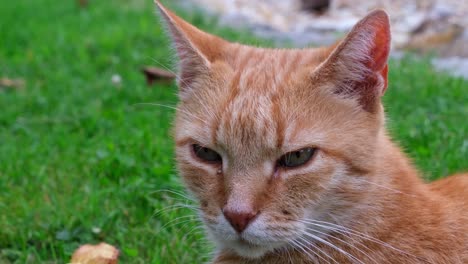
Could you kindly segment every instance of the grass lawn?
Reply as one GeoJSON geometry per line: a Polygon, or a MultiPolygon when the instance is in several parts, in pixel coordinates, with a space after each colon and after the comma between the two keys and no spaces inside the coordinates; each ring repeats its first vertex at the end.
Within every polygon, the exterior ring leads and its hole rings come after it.
{"type": "MultiPolygon", "coordinates": [[[[3,1],[0,11],[0,77],[22,78],[27,82],[23,89],[0,89],[0,263],[66,263],[72,253],[80,244],[104,241],[120,247],[122,263],[200,263],[208,257],[208,246],[203,239],[192,211],[172,206],[185,201],[180,195],[162,190],[182,191],[174,167],[170,124],[174,113],[174,109],[139,103],[176,104],[176,86],[169,84],[148,88],[139,70],[142,65],[170,65],[170,54],[165,36],[158,23],[152,0],[91,1],[87,9],[79,9],[74,1],[30,0],[3,1]],[[114,74],[121,75],[122,81],[118,87],[110,81],[114,74]]],[[[390,85],[385,98],[391,133],[409,153],[428,179],[435,179],[441,176],[467,169],[468,136],[468,82],[433,72],[427,61],[416,61],[408,58],[391,64],[390,85]]],[[[248,43],[259,42],[246,34],[213,27],[213,21],[197,13],[182,15],[196,25],[232,40],[248,43]]]]}

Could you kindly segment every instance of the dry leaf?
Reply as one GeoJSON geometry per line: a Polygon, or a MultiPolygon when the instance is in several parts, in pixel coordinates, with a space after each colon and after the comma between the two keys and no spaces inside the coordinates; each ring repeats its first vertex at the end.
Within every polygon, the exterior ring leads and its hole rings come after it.
{"type": "Polygon", "coordinates": [[[161,81],[166,82],[174,80],[177,76],[175,74],[169,71],[154,67],[148,67],[143,67],[142,71],[145,75],[148,86],[152,85],[153,84],[158,81],[161,81]]]}
{"type": "Polygon", "coordinates": [[[119,251],[114,247],[105,243],[101,243],[97,245],[91,245],[89,244],[83,245],[75,251],[72,257],[71,264],[117,264],[118,262],[119,251]]]}
{"type": "Polygon", "coordinates": [[[20,79],[1,78],[0,78],[0,88],[21,88],[23,87],[25,83],[24,80],[20,79]]]}
{"type": "Polygon", "coordinates": [[[77,1],[79,6],[83,8],[87,7],[88,3],[88,1],[86,0],[79,0],[77,1]]]}

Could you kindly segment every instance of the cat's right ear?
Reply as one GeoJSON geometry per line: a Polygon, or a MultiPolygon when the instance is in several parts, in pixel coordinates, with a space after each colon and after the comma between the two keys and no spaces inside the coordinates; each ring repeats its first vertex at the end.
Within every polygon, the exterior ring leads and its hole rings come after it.
{"type": "Polygon", "coordinates": [[[344,97],[353,98],[357,99],[365,111],[374,112],[379,108],[380,98],[384,93],[388,84],[388,65],[387,61],[389,56],[391,39],[389,18],[385,11],[381,10],[377,10],[370,13],[363,19],[355,25],[351,31],[342,42],[337,45],[324,63],[320,67],[314,77],[333,83],[333,92],[344,97]]]}
{"type": "Polygon", "coordinates": [[[204,32],[195,27],[182,19],[163,6],[158,0],[154,0],[159,10],[163,20],[167,26],[171,36],[179,58],[178,72],[177,76],[181,95],[193,86],[197,79],[210,72],[211,64],[222,56],[222,51],[225,41],[217,37],[204,32]]]}

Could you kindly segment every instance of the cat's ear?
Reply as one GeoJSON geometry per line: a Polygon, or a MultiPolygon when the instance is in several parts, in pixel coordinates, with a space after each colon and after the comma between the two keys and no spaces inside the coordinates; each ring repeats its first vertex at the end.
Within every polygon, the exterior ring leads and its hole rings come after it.
{"type": "Polygon", "coordinates": [[[226,42],[219,38],[204,32],[195,27],[182,19],[163,6],[158,0],[154,0],[169,31],[178,56],[179,57],[178,82],[181,92],[190,88],[195,81],[202,76],[210,71],[211,65],[215,60],[220,59],[222,52],[222,48],[226,42]]]}
{"type": "Polygon", "coordinates": [[[377,10],[372,12],[354,26],[352,30],[342,42],[338,44],[331,54],[321,66],[317,72],[320,76],[324,77],[333,84],[334,93],[347,97],[351,97],[356,98],[366,111],[373,112],[377,109],[380,101],[380,97],[384,94],[388,84],[387,74],[388,72],[388,66],[387,62],[390,50],[390,42],[391,40],[389,18],[385,11],[381,10],[377,10]]]}

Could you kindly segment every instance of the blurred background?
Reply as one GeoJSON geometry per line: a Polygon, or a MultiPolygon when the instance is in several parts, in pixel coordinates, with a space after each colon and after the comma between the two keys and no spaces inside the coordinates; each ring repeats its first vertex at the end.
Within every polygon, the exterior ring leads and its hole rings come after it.
{"type": "MultiPolygon", "coordinates": [[[[174,55],[161,25],[152,0],[33,0],[2,1],[0,14],[0,263],[67,263],[74,251],[82,244],[106,242],[119,248],[121,263],[201,263],[209,259],[212,246],[203,237],[203,230],[196,217],[196,205],[183,190],[174,165],[171,124],[177,102],[177,89],[173,81],[174,55]]],[[[285,0],[281,1],[213,0],[165,0],[161,1],[188,21],[208,32],[242,43],[272,47],[299,47],[329,44],[341,38],[352,25],[370,10],[379,7],[385,8],[391,15],[394,39],[388,89],[384,98],[390,133],[412,158],[426,180],[433,180],[455,172],[467,170],[468,144],[468,83],[466,79],[467,37],[467,1],[446,0],[422,1],[315,1],[285,0]]]]}
{"type": "Polygon", "coordinates": [[[212,13],[220,16],[222,23],[232,26],[247,27],[259,36],[274,39],[277,43],[292,42],[295,46],[299,46],[332,44],[343,36],[355,23],[369,12],[378,8],[386,10],[390,15],[392,27],[392,37],[394,54],[402,54],[395,51],[403,51],[408,50],[421,53],[428,53],[438,55],[434,61],[434,66],[440,69],[449,69],[452,73],[468,78],[468,2],[456,0],[379,0],[375,1],[357,0],[286,0],[282,1],[268,0],[251,1],[247,0],[191,0],[198,6],[202,7],[212,13]]]}

